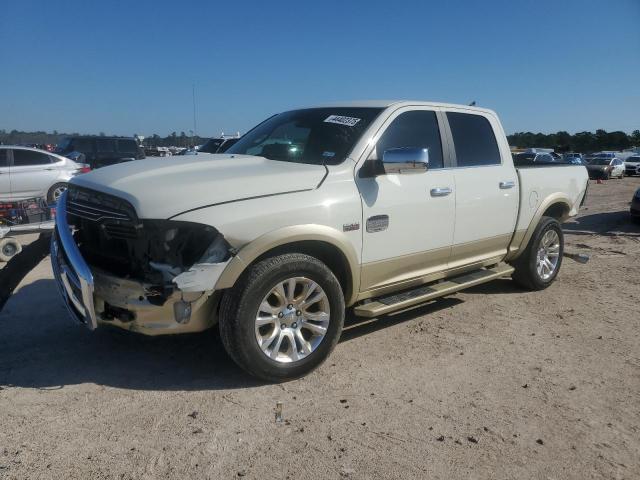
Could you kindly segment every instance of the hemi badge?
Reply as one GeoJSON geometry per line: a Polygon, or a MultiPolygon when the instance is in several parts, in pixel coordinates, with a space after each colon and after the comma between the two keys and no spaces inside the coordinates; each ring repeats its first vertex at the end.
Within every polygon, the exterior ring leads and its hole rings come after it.
{"type": "Polygon", "coordinates": [[[366,227],[367,233],[373,233],[383,231],[387,229],[389,225],[389,215],[377,215],[371,217],[367,219],[366,227]]]}
{"type": "Polygon", "coordinates": [[[359,230],[360,226],[360,224],[358,223],[352,223],[350,224],[344,224],[343,227],[343,231],[346,232],[359,230]]]}

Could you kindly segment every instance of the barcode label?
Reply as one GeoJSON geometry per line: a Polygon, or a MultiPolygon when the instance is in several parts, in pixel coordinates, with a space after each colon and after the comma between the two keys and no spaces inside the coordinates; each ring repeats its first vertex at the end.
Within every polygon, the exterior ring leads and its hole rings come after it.
{"type": "Polygon", "coordinates": [[[352,127],[356,125],[361,119],[352,117],[335,115],[331,115],[325,119],[324,122],[338,124],[352,127]]]}

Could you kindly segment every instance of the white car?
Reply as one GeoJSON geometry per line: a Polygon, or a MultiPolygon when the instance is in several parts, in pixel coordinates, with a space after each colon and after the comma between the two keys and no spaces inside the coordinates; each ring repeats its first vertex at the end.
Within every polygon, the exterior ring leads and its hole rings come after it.
{"type": "Polygon", "coordinates": [[[625,165],[625,174],[629,176],[634,175],[640,175],[640,155],[632,155],[634,156],[627,157],[624,163],[625,165]]]}
{"type": "Polygon", "coordinates": [[[0,145],[0,201],[12,201],[33,198],[45,198],[50,203],[55,202],[66,188],[67,182],[76,175],[89,171],[88,165],[77,163],[65,157],[52,153],[34,148],[18,146],[0,145]]]}
{"type": "Polygon", "coordinates": [[[347,306],[358,316],[375,317],[415,306],[474,285],[510,275],[526,289],[541,290],[552,284],[561,266],[563,247],[562,222],[575,215],[585,196],[588,180],[584,166],[554,163],[515,168],[503,129],[494,111],[472,107],[423,102],[378,102],[341,104],[290,111],[273,116],[246,134],[224,154],[181,157],[167,163],[144,159],[103,169],[73,179],[59,203],[51,258],[56,279],[72,316],[92,329],[100,325],[110,325],[150,335],[197,332],[219,325],[222,341],[230,355],[247,373],[276,382],[300,376],[318,366],[329,354],[340,337],[347,306]]]}
{"type": "Polygon", "coordinates": [[[603,153],[597,155],[590,159],[588,163],[585,165],[590,177],[597,179],[605,179],[607,180],[615,177],[619,179],[623,178],[625,173],[625,163],[614,154],[612,153],[603,153]]]}

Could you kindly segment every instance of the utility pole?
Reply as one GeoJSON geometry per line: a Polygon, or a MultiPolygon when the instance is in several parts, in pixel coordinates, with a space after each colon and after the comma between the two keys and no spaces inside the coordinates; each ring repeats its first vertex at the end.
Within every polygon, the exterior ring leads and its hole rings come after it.
{"type": "MultiPolygon", "coordinates": [[[[195,84],[192,84],[192,91],[193,111],[193,136],[195,136],[197,131],[196,118],[196,112],[195,91],[195,84]]],[[[192,144],[195,140],[194,137],[193,139],[192,137],[192,144]]]]}

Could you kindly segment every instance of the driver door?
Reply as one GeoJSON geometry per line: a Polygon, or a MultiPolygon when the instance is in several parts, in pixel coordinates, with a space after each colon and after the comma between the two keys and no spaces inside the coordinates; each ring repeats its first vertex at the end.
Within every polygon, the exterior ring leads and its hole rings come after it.
{"type": "Polygon", "coordinates": [[[363,212],[363,241],[360,291],[380,292],[386,288],[408,285],[430,274],[445,270],[450,256],[453,239],[455,215],[455,199],[453,171],[447,168],[450,164],[441,131],[438,110],[410,106],[394,112],[376,136],[376,140],[355,178],[361,195],[363,212]],[[374,176],[366,173],[369,169],[366,163],[381,161],[384,151],[395,148],[428,148],[429,166],[427,170],[419,173],[381,174],[374,176]]]}

